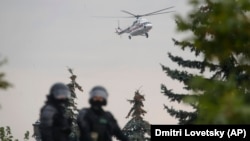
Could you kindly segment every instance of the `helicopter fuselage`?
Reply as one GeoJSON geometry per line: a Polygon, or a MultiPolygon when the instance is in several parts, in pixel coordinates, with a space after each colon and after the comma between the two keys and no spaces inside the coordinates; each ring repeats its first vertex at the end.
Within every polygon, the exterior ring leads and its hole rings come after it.
{"type": "Polygon", "coordinates": [[[128,33],[129,35],[129,39],[131,39],[131,36],[136,36],[140,35],[145,36],[148,38],[148,33],[152,28],[152,23],[147,20],[147,19],[141,17],[148,16],[163,14],[172,12],[174,11],[164,11],[174,7],[169,7],[167,8],[166,8],[152,12],[146,14],[140,15],[136,15],[128,11],[122,10],[122,12],[126,13],[130,15],[131,15],[136,18],[136,19],[131,26],[127,27],[127,28],[122,30],[119,26],[119,24],[118,23],[118,28],[116,28],[116,32],[119,36],[120,35],[124,33],[128,33]]]}
{"type": "Polygon", "coordinates": [[[148,39],[148,33],[152,28],[153,25],[151,25],[153,24],[146,19],[144,18],[139,17],[141,18],[137,18],[136,21],[134,21],[132,25],[129,27],[123,30],[122,30],[119,28],[120,31],[119,32],[117,28],[117,32],[119,35],[124,33],[128,33],[129,35],[129,39],[131,39],[131,36],[137,36],[141,35],[142,36],[146,36],[148,39]]]}
{"type": "Polygon", "coordinates": [[[152,23],[147,21],[147,20],[143,18],[140,18],[136,20],[131,27],[130,26],[128,32],[130,35],[131,36],[146,35],[146,33],[150,31],[152,28],[152,23]]]}

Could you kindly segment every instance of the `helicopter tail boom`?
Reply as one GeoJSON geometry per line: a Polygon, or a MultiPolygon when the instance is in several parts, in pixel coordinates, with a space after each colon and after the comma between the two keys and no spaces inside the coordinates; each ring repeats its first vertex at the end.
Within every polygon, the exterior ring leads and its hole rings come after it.
{"type": "Polygon", "coordinates": [[[122,29],[118,27],[118,28],[115,29],[117,34],[120,35],[124,33],[129,33],[130,29],[129,27],[125,29],[122,29]]]}
{"type": "Polygon", "coordinates": [[[115,28],[115,34],[116,32],[119,36],[120,35],[122,30],[120,29],[122,28],[117,27],[119,28],[115,28]]]}

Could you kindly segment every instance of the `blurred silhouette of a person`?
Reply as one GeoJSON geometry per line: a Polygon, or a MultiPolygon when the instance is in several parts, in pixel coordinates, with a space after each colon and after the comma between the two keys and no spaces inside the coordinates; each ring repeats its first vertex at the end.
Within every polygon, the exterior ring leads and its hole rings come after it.
{"type": "Polygon", "coordinates": [[[69,141],[69,135],[71,132],[72,119],[66,114],[66,110],[69,100],[71,94],[69,89],[68,86],[63,83],[58,82],[58,83],[53,84],[48,95],[47,94],[47,99],[44,106],[41,108],[40,115],[40,125],[39,125],[41,136],[42,141],[69,141]]]}
{"type": "Polygon", "coordinates": [[[113,115],[109,112],[104,110],[102,107],[106,105],[107,103],[108,92],[107,91],[104,87],[100,86],[94,86],[90,92],[89,102],[90,106],[90,107],[81,109],[78,116],[77,121],[79,128],[80,132],[80,136],[79,140],[82,141],[112,141],[112,137],[116,137],[118,139],[122,141],[129,141],[128,137],[123,134],[116,120],[113,115]]]}

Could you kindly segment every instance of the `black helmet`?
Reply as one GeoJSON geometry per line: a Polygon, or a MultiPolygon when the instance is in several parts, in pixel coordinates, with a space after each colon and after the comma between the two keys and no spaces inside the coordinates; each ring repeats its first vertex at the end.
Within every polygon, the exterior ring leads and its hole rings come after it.
{"type": "Polygon", "coordinates": [[[108,93],[106,89],[104,87],[100,86],[96,86],[92,88],[89,94],[90,94],[89,101],[89,102],[92,106],[94,105],[103,106],[107,104],[108,93]],[[94,102],[93,97],[96,97],[94,96],[99,96],[103,98],[105,100],[100,102],[101,103],[97,102],[94,102]]]}
{"type": "Polygon", "coordinates": [[[68,86],[63,83],[57,82],[59,83],[56,83],[53,85],[52,86],[50,89],[50,97],[51,95],[54,99],[58,100],[63,99],[69,99],[71,94],[69,89],[68,86]]]}
{"type": "Polygon", "coordinates": [[[105,98],[103,99],[107,100],[108,94],[107,90],[103,87],[101,86],[96,86],[92,88],[90,92],[90,99],[91,99],[95,96],[99,96],[105,98]]]}

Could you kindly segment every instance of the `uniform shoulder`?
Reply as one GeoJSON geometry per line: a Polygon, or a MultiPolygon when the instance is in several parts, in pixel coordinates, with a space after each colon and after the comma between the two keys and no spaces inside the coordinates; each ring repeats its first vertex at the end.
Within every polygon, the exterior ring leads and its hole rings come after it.
{"type": "Polygon", "coordinates": [[[106,115],[107,114],[113,115],[110,111],[105,111],[106,115]]]}
{"type": "Polygon", "coordinates": [[[86,115],[89,110],[89,108],[83,108],[79,110],[79,115],[78,116],[82,118],[86,116],[86,115]]]}
{"type": "Polygon", "coordinates": [[[115,119],[113,115],[110,111],[105,111],[107,117],[108,116],[110,118],[115,119]]]}
{"type": "Polygon", "coordinates": [[[45,105],[41,110],[40,118],[41,122],[47,124],[47,125],[51,125],[53,123],[51,123],[54,116],[57,112],[56,108],[51,105],[45,105]]]}
{"type": "Polygon", "coordinates": [[[90,109],[88,108],[83,108],[79,110],[79,113],[84,113],[88,111],[90,109]]]}
{"type": "Polygon", "coordinates": [[[57,111],[55,107],[51,105],[47,104],[48,105],[44,105],[41,110],[42,113],[47,112],[45,113],[50,112],[55,113],[57,111]]]}

